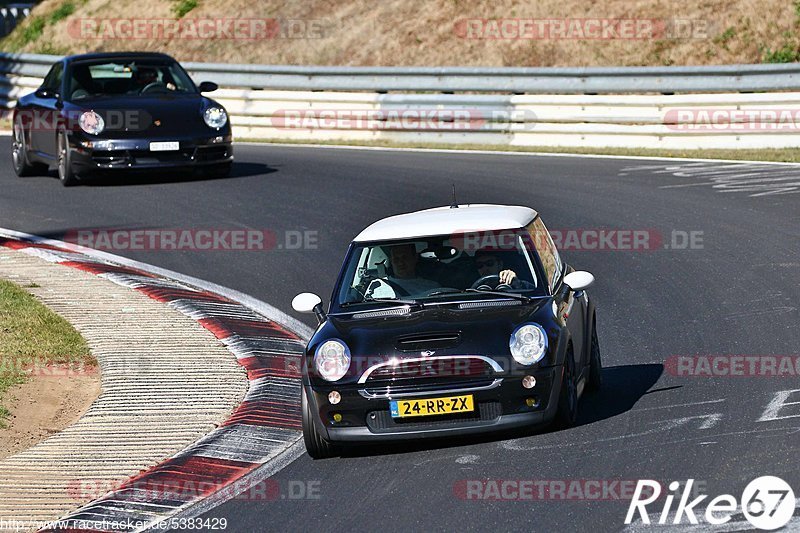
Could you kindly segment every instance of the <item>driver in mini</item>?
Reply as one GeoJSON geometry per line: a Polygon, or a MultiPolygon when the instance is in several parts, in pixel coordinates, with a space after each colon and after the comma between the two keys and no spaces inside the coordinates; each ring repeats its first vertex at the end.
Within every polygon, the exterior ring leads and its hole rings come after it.
{"type": "Polygon", "coordinates": [[[536,288],[533,284],[527,281],[519,279],[514,271],[509,269],[504,269],[504,264],[502,259],[497,253],[490,250],[478,250],[474,256],[475,265],[479,273],[479,278],[491,275],[497,275],[500,279],[500,284],[505,284],[510,286],[514,289],[520,289],[524,290],[536,288]]]}

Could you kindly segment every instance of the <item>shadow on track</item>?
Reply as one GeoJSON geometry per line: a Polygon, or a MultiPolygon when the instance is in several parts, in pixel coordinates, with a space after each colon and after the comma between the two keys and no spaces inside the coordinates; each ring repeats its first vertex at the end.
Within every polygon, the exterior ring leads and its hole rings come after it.
{"type": "MultiPolygon", "coordinates": [[[[230,175],[226,177],[216,177],[200,169],[196,170],[154,169],[147,170],[113,171],[99,172],[90,176],[79,178],[78,187],[84,186],[95,187],[140,186],[147,185],[235,179],[270,174],[278,171],[278,169],[265,164],[245,162],[235,162],[232,167],[230,175]]],[[[51,170],[41,175],[23,178],[29,180],[44,177],[57,178],[57,173],[51,170]]]]}
{"type": "MultiPolygon", "coordinates": [[[[603,369],[603,389],[598,393],[584,395],[581,399],[579,416],[575,427],[584,426],[617,416],[630,410],[658,381],[663,372],[663,364],[642,364],[607,367],[603,369]]],[[[341,457],[374,456],[417,452],[434,449],[444,449],[462,446],[493,442],[547,433],[555,431],[546,427],[529,430],[505,431],[486,435],[464,436],[441,439],[421,439],[417,441],[358,445],[348,447],[341,451],[341,457]]]]}
{"type": "Polygon", "coordinates": [[[81,180],[79,185],[96,186],[130,186],[189,182],[233,179],[247,177],[270,174],[278,170],[265,164],[244,163],[234,163],[231,170],[230,176],[221,178],[209,174],[201,170],[193,171],[181,171],[159,170],[148,172],[139,171],[122,174],[102,174],[81,180]]]}

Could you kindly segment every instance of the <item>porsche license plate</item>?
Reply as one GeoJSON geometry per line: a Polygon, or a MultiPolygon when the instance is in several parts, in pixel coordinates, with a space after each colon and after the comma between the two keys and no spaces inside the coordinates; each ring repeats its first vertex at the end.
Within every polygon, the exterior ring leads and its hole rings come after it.
{"type": "Polygon", "coordinates": [[[179,150],[179,141],[168,141],[166,142],[150,142],[149,149],[150,147],[150,151],[175,151],[179,150]]]}
{"type": "Polygon", "coordinates": [[[472,395],[408,400],[398,400],[390,402],[390,410],[392,418],[401,418],[406,417],[439,415],[461,413],[474,411],[474,402],[472,395]]]}

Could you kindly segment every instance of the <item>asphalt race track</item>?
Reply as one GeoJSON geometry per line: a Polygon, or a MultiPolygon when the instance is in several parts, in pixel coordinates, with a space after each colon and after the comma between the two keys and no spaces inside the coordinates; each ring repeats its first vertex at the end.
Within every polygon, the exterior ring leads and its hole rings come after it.
{"type": "MultiPolygon", "coordinates": [[[[107,179],[65,190],[54,177],[16,178],[8,156],[1,175],[0,226],[59,239],[78,229],[266,229],[282,236],[285,231],[316,232],[317,244],[309,249],[182,251],[110,250],[118,254],[235,288],[291,313],[290,300],[298,291],[315,291],[327,301],[349,240],[367,224],[388,215],[451,203],[451,184],[456,183],[459,202],[521,204],[537,208],[551,230],[591,233],[597,230],[647,230],[648,250],[564,250],[561,255],[574,267],[591,271],[599,281],[591,291],[598,304],[598,326],[604,363],[604,389],[600,395],[583,399],[579,426],[566,431],[441,442],[414,448],[385,446],[361,449],[342,458],[314,462],[305,455],[277,474],[280,491],[272,500],[233,499],[205,515],[228,518],[228,531],[455,530],[622,530],[628,503],[614,498],[614,483],[647,478],[663,481],[697,479],[706,495],[732,494],[738,498],[749,481],[763,475],[779,475],[797,490],[800,485],[800,404],[800,392],[768,412],[777,392],[800,389],[799,377],[690,377],[675,375],[666,362],[675,355],[800,355],[800,186],[800,167],[514,155],[399,152],[274,146],[238,145],[233,177],[224,180],[178,179],[170,175],[107,179]],[[469,480],[597,480],[612,488],[606,498],[552,495],[540,500],[494,501],[488,488],[465,498],[469,480]],[[690,232],[696,232],[694,246],[684,246],[690,232]]],[[[9,137],[3,137],[0,149],[10,153],[9,137]]],[[[650,515],[657,521],[660,505],[650,515]]]]}

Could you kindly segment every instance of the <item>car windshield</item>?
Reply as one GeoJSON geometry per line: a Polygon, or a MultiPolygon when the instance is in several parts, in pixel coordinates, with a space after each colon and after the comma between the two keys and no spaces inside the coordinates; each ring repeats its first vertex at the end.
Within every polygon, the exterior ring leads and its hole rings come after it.
{"type": "Polygon", "coordinates": [[[527,234],[511,230],[505,235],[501,244],[496,234],[489,238],[475,238],[470,234],[448,235],[371,243],[353,247],[348,258],[338,296],[339,305],[347,305],[376,301],[423,302],[455,296],[504,296],[496,293],[504,292],[513,298],[518,295],[535,296],[543,294],[543,289],[538,282],[529,243],[523,237],[527,234]]]}
{"type": "Polygon", "coordinates": [[[131,97],[186,93],[196,93],[195,87],[181,67],[175,61],[157,60],[146,60],[83,62],[74,64],[70,70],[66,91],[69,100],[75,101],[100,96],[122,96],[131,97]]]}

